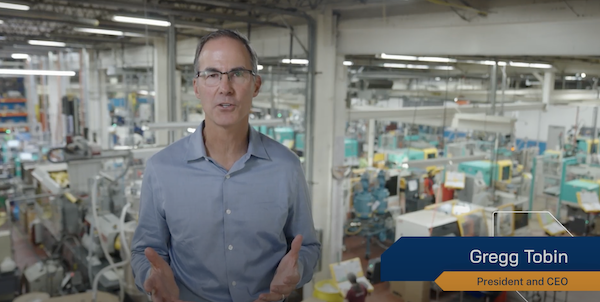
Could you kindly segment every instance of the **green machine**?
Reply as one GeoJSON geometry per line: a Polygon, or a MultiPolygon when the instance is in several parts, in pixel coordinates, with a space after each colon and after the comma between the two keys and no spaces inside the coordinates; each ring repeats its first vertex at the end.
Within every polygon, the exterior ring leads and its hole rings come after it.
{"type": "Polygon", "coordinates": [[[359,140],[346,138],[345,141],[345,158],[358,158],[359,156],[359,145],[358,141],[359,140]]]}
{"type": "Polygon", "coordinates": [[[295,149],[300,151],[304,151],[305,134],[303,133],[296,133],[295,142],[295,149]]]}
{"type": "Polygon", "coordinates": [[[421,150],[415,149],[411,149],[405,148],[407,149],[398,149],[393,151],[387,152],[387,161],[393,163],[393,167],[399,167],[406,161],[421,160],[425,159],[425,153],[421,150]]]}
{"type": "Polygon", "coordinates": [[[379,149],[391,150],[395,150],[398,149],[399,144],[401,140],[401,136],[400,135],[393,132],[389,133],[387,133],[383,134],[378,137],[378,145],[379,149]]]}
{"type": "Polygon", "coordinates": [[[582,137],[578,137],[577,140],[577,146],[579,151],[584,153],[587,154],[593,153],[597,153],[598,149],[599,141],[598,139],[594,139],[592,144],[592,138],[582,137]]]}
{"type": "Polygon", "coordinates": [[[280,143],[282,143],[282,144],[286,141],[295,141],[294,132],[295,131],[291,128],[287,127],[278,127],[274,129],[274,139],[280,143]]]}
{"type": "Polygon", "coordinates": [[[513,164],[511,160],[500,160],[493,164],[491,161],[478,161],[464,162],[459,164],[458,170],[468,175],[475,176],[479,173],[481,173],[485,182],[488,186],[491,185],[492,173],[495,174],[493,178],[494,181],[501,181],[509,183],[512,177],[512,166],[513,164]]]}
{"type": "Polygon", "coordinates": [[[589,180],[577,179],[578,180],[573,180],[563,183],[560,193],[560,201],[564,202],[577,204],[578,202],[577,193],[583,191],[596,191],[600,196],[600,185],[597,183],[589,180]]]}

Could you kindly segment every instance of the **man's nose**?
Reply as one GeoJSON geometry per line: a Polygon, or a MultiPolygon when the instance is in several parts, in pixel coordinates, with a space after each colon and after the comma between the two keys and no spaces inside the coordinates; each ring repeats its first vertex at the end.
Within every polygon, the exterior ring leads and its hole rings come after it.
{"type": "Polygon", "coordinates": [[[231,93],[232,91],[232,87],[228,74],[222,74],[221,79],[219,84],[220,90],[223,93],[231,93]]]}

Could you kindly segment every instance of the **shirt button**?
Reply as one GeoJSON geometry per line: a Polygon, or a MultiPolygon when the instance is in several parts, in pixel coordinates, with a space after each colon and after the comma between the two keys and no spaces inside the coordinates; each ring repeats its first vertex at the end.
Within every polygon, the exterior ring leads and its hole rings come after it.
{"type": "Polygon", "coordinates": [[[229,245],[228,249],[231,250],[233,250],[233,246],[231,245],[229,245]]]}
{"type": "Polygon", "coordinates": [[[225,178],[227,179],[231,178],[230,177],[229,173],[228,176],[227,174],[225,178]]]}
{"type": "Polygon", "coordinates": [[[236,286],[236,282],[234,280],[232,283],[233,286],[236,286]]]}
{"type": "Polygon", "coordinates": [[[227,209],[226,212],[227,214],[231,214],[231,210],[227,209]]]}

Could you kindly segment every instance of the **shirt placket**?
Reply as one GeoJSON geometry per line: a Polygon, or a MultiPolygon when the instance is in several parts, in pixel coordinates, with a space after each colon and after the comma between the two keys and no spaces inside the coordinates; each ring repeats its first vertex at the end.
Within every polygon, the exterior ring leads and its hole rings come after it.
{"type": "Polygon", "coordinates": [[[232,300],[232,301],[236,301],[235,297],[238,290],[239,284],[237,284],[235,271],[231,264],[235,262],[235,244],[233,241],[234,237],[231,219],[232,211],[230,207],[232,205],[229,203],[232,192],[230,179],[232,174],[228,173],[223,177],[223,198],[222,202],[224,211],[224,232],[225,264],[228,283],[232,300]]]}

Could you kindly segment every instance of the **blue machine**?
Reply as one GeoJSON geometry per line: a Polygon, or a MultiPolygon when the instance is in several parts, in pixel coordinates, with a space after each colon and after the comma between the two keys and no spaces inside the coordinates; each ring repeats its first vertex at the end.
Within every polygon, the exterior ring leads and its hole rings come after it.
{"type": "Polygon", "coordinates": [[[361,185],[363,189],[354,193],[353,206],[353,213],[355,217],[345,228],[345,236],[364,236],[366,239],[366,259],[370,258],[370,250],[371,238],[374,237],[383,242],[389,239],[395,240],[395,224],[392,216],[387,210],[387,197],[391,194],[386,187],[385,171],[380,171],[377,178],[378,185],[373,191],[369,191],[370,181],[368,172],[364,173],[361,178],[361,185]]]}
{"type": "Polygon", "coordinates": [[[375,202],[378,206],[375,210],[375,215],[385,215],[387,212],[388,204],[387,199],[390,195],[389,191],[386,187],[386,182],[385,175],[384,171],[380,171],[378,175],[378,182],[379,186],[373,191],[373,195],[375,202]]]}
{"type": "Polygon", "coordinates": [[[372,205],[374,201],[374,197],[369,191],[369,174],[365,172],[362,176],[360,181],[362,186],[363,190],[355,193],[353,202],[353,206],[355,217],[367,219],[371,217],[372,212],[372,205]]]}

